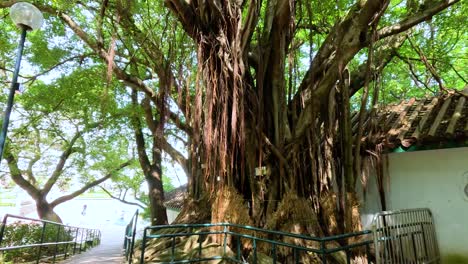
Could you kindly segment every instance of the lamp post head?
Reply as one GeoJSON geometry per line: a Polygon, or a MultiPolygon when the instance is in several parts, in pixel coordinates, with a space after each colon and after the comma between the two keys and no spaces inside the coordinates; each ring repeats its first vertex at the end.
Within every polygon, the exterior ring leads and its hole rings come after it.
{"type": "Polygon", "coordinates": [[[33,5],[29,3],[23,2],[18,2],[12,6],[10,11],[10,15],[13,21],[18,27],[23,28],[27,30],[34,30],[38,29],[42,26],[43,20],[43,16],[40,10],[33,5]]]}

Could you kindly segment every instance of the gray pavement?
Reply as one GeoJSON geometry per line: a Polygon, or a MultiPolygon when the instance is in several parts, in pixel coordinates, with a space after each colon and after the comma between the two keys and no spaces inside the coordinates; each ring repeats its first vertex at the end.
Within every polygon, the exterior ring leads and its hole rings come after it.
{"type": "Polygon", "coordinates": [[[80,254],[78,254],[64,261],[60,262],[60,264],[90,264],[99,263],[116,264],[120,264],[124,263],[123,250],[123,243],[125,226],[108,225],[101,227],[102,237],[101,244],[98,246],[80,254]]]}

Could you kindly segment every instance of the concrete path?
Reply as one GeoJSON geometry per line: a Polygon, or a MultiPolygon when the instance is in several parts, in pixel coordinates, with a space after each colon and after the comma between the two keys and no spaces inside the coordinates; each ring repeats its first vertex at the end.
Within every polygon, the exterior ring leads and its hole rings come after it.
{"type": "Polygon", "coordinates": [[[102,237],[101,244],[98,246],[89,250],[89,251],[78,254],[60,263],[61,264],[92,264],[97,263],[116,264],[120,264],[124,263],[123,250],[123,246],[124,234],[125,226],[107,225],[109,226],[103,226],[100,228],[102,233],[102,237]]]}

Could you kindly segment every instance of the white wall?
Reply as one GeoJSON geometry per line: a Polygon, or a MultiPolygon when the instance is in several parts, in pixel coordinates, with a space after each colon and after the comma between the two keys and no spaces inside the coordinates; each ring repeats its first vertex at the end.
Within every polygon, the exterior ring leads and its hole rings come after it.
{"type": "Polygon", "coordinates": [[[167,208],[166,210],[169,224],[171,224],[176,218],[180,212],[180,210],[176,210],[172,208],[167,208]]]}
{"type": "MultiPolygon", "coordinates": [[[[440,248],[442,255],[456,254],[468,257],[468,198],[464,193],[464,188],[468,183],[468,147],[447,149],[388,154],[389,162],[389,167],[387,172],[390,176],[390,186],[386,193],[387,201],[387,210],[425,207],[430,208],[434,216],[435,225],[440,248]]],[[[373,213],[380,211],[380,205],[374,178],[370,180],[367,198],[362,204],[363,225],[368,225],[373,213]]]]}

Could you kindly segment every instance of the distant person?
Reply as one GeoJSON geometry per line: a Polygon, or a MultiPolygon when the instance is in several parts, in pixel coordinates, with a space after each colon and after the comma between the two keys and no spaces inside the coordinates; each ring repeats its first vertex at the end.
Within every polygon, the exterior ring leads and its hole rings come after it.
{"type": "Polygon", "coordinates": [[[82,216],[85,216],[86,214],[87,205],[85,205],[87,204],[83,205],[83,209],[81,213],[82,216]]]}

